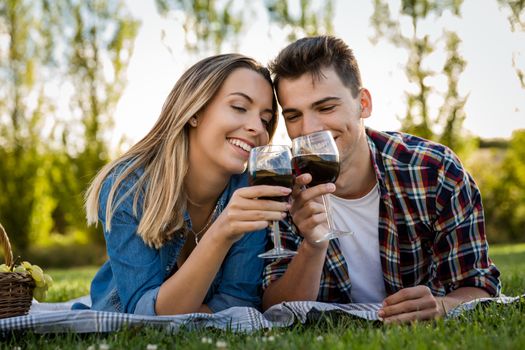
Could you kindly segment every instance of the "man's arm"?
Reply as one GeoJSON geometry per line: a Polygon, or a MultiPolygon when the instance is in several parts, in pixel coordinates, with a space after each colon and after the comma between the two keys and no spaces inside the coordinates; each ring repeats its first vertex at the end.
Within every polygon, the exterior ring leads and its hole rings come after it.
{"type": "Polygon", "coordinates": [[[449,311],[460,304],[475,299],[499,294],[499,272],[488,257],[488,249],[484,229],[484,216],[480,192],[472,178],[463,168],[455,155],[447,149],[446,155],[441,174],[441,184],[436,203],[437,213],[437,219],[434,225],[436,236],[433,246],[434,261],[436,261],[436,277],[442,285],[446,286],[447,294],[443,297],[434,297],[427,286],[419,286],[403,289],[391,295],[384,300],[383,307],[377,314],[387,322],[409,322],[417,320],[425,320],[443,316],[449,311]]]}
{"type": "Polygon", "coordinates": [[[308,189],[300,188],[311,182],[311,176],[307,173],[296,178],[296,183],[292,195],[292,205],[290,213],[296,226],[304,238],[291,262],[288,266],[283,276],[270,284],[264,292],[263,299],[263,310],[284,301],[305,300],[316,300],[319,293],[320,281],[329,242],[315,243],[316,237],[321,237],[326,230],[326,214],[320,195],[333,192],[335,188],[335,184],[323,184],[308,189]]]}
{"type": "Polygon", "coordinates": [[[263,297],[263,309],[265,310],[271,306],[279,303],[285,301],[316,300],[319,290],[320,280],[328,246],[328,242],[324,242],[319,246],[312,246],[305,240],[300,246],[296,255],[288,266],[284,275],[278,280],[269,285],[265,291],[263,297]]]}

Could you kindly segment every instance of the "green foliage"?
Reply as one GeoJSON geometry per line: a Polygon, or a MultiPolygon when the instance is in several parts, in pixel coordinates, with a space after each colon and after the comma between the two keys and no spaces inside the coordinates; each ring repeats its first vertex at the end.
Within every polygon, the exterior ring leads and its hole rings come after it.
{"type": "Polygon", "coordinates": [[[8,51],[0,51],[0,83],[4,88],[0,93],[0,155],[0,218],[11,238],[14,250],[23,256],[30,242],[41,242],[53,231],[65,234],[72,228],[85,228],[82,194],[91,178],[108,159],[108,136],[112,125],[111,116],[126,84],[125,74],[139,24],[129,16],[121,0],[84,2],[76,0],[46,1],[9,1],[0,3],[0,36],[7,39],[8,51]],[[50,91],[63,88],[71,95],[52,95],[50,91]],[[60,105],[57,101],[69,99],[69,105],[60,105]]]}
{"type": "Polygon", "coordinates": [[[43,84],[37,77],[41,72],[42,55],[37,41],[43,34],[35,25],[35,20],[32,13],[33,7],[31,1],[10,1],[0,3],[0,35],[9,37],[8,51],[0,51],[0,84],[3,88],[0,92],[0,157],[0,219],[10,236],[13,244],[13,249],[25,250],[29,242],[28,233],[31,227],[30,216],[36,204],[35,191],[41,190],[38,174],[42,173],[45,160],[42,150],[43,146],[40,140],[40,131],[44,124],[44,114],[51,106],[43,92],[43,84]]]}
{"type": "Polygon", "coordinates": [[[525,0],[497,0],[501,7],[506,8],[504,9],[510,10],[508,17],[509,22],[513,31],[525,31],[525,0]]]}
{"type": "MultiPolygon", "coordinates": [[[[522,31],[520,32],[525,32],[525,0],[498,0],[498,2],[502,8],[511,12],[508,14],[508,18],[512,31],[517,32],[522,31]]],[[[512,64],[516,72],[516,74],[520,82],[521,86],[525,89],[525,68],[518,65],[518,60],[519,52],[514,52],[512,59],[512,64]]]]}
{"type": "Polygon", "coordinates": [[[299,14],[294,14],[291,10],[290,1],[266,0],[265,3],[271,21],[283,27],[289,26],[288,40],[293,41],[304,36],[314,36],[322,34],[333,34],[333,28],[332,20],[334,16],[334,2],[330,0],[323,2],[321,7],[317,6],[311,1],[305,0],[301,0],[299,6],[299,14]]]}
{"type": "Polygon", "coordinates": [[[462,0],[447,1],[407,0],[401,1],[399,15],[392,15],[388,1],[376,0],[374,4],[374,12],[371,18],[371,22],[376,32],[372,42],[376,42],[384,38],[394,45],[408,51],[408,59],[405,70],[408,79],[412,84],[411,90],[405,92],[407,101],[407,111],[401,122],[403,131],[445,144],[450,147],[458,154],[463,155],[475,148],[476,143],[463,132],[462,126],[466,116],[463,108],[467,100],[466,96],[461,96],[458,91],[459,78],[467,63],[461,56],[459,52],[461,40],[456,33],[445,30],[441,38],[433,39],[429,34],[421,33],[421,28],[425,21],[434,20],[440,17],[445,10],[459,17],[462,0]],[[438,46],[444,42],[446,58],[441,72],[429,68],[427,62],[434,53],[438,52],[438,46]],[[443,92],[439,92],[437,87],[430,84],[430,80],[440,75],[447,79],[447,89],[443,92]],[[434,116],[429,105],[429,100],[433,97],[440,97],[442,101],[438,111],[434,116]],[[405,20],[411,23],[412,34],[403,34],[400,23],[405,20]]]}
{"type": "Polygon", "coordinates": [[[504,148],[484,148],[474,153],[466,161],[466,166],[472,174],[481,190],[486,220],[486,230],[489,241],[494,242],[525,241],[525,130],[516,130],[513,134],[511,139],[504,148]]]}
{"type": "Polygon", "coordinates": [[[327,0],[320,3],[309,0],[301,0],[297,9],[293,6],[294,1],[261,0],[257,1],[239,0],[218,1],[212,0],[187,1],[183,0],[156,0],[157,10],[161,15],[166,16],[172,13],[182,13],[183,17],[182,27],[185,34],[185,47],[191,52],[213,52],[218,53],[222,52],[223,44],[227,41],[233,42],[234,48],[246,26],[257,13],[261,7],[267,11],[270,22],[287,29],[289,40],[294,40],[299,37],[309,35],[327,34],[333,32],[334,0],[327,0]]]}
{"type": "Polygon", "coordinates": [[[498,176],[497,180],[490,183],[492,188],[489,187],[492,202],[487,213],[497,225],[499,230],[505,232],[509,240],[518,240],[523,241],[525,238],[525,130],[517,130],[513,134],[507,151],[499,169],[492,169],[498,176]]]}

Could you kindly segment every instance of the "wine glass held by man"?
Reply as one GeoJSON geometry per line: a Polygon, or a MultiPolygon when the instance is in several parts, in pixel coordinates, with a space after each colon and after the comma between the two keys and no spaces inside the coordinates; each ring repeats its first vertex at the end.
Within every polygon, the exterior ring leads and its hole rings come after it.
{"type": "MultiPolygon", "coordinates": [[[[248,186],[248,177],[245,171],[250,149],[268,143],[276,128],[276,104],[269,72],[253,59],[237,54],[224,54],[200,60],[182,75],[165,101],[159,118],[149,133],[122,156],[105,166],[94,179],[86,195],[87,218],[90,223],[101,222],[106,241],[108,260],[94,277],[91,287],[92,309],[150,315],[178,314],[196,312],[215,312],[234,306],[258,307],[260,303],[260,284],[264,261],[256,256],[265,250],[268,222],[285,218],[289,203],[256,198],[288,196],[292,189],[275,186],[248,186]]],[[[76,303],[75,308],[84,307],[76,303]]]]}
{"type": "Polygon", "coordinates": [[[340,171],[336,182],[307,187],[313,179],[309,173],[296,178],[290,213],[294,224],[282,229],[281,236],[288,248],[298,251],[292,259],[272,261],[264,270],[263,287],[263,308],[289,300],[313,300],[342,303],[383,303],[377,315],[386,322],[408,322],[440,317],[460,303],[482,297],[497,296],[501,288],[498,270],[489,258],[480,191],[455,154],[448,147],[414,136],[399,132],[380,132],[364,126],[364,120],[372,114],[372,100],[370,92],[362,86],[358,64],[352,51],[343,40],[328,35],[300,39],[283,49],[271,65],[276,91],[290,139],[325,130],[331,132],[339,150],[340,171]],[[352,231],[354,235],[317,243],[316,237],[326,231],[327,216],[321,198],[330,193],[331,213],[337,228],[352,231]]]}
{"type": "MultiPolygon", "coordinates": [[[[297,137],[292,140],[293,164],[294,171],[298,177],[304,174],[309,174],[311,181],[307,182],[307,187],[312,187],[320,184],[331,183],[335,182],[339,174],[340,169],[339,162],[339,154],[337,146],[330,131],[323,130],[302,136],[297,137]]],[[[330,197],[330,193],[322,194],[323,207],[327,217],[327,231],[322,235],[316,238],[315,243],[338,238],[353,234],[351,231],[345,231],[337,229],[333,223],[333,219],[331,214],[330,197]]]]}

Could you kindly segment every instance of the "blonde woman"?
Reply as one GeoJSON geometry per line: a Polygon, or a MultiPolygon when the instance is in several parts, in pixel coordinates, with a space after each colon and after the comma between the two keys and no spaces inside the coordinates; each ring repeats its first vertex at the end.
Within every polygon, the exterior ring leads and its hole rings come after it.
{"type": "Polygon", "coordinates": [[[276,104],[269,72],[252,59],[238,54],[212,56],[195,64],[181,76],[166,100],[159,118],[151,131],[122,156],[104,167],[94,179],[86,195],[87,220],[91,224],[101,221],[106,241],[108,260],[97,273],[91,285],[92,309],[150,315],[181,314],[195,312],[215,312],[234,306],[260,307],[260,289],[263,261],[256,256],[265,250],[268,221],[282,219],[289,207],[287,203],[256,199],[260,197],[287,196],[290,189],[271,186],[247,186],[246,164],[250,148],[268,143],[276,128],[276,104]]]}

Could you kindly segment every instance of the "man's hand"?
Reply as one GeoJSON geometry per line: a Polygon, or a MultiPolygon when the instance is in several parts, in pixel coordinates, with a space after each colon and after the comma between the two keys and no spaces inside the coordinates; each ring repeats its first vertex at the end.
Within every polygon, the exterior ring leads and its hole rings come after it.
{"type": "Polygon", "coordinates": [[[460,304],[466,302],[479,298],[489,297],[490,295],[483,289],[475,287],[461,287],[451,292],[443,297],[437,297],[433,296],[429,288],[425,286],[420,286],[405,288],[387,297],[383,302],[383,307],[378,312],[378,316],[386,323],[404,323],[422,320],[429,320],[442,317],[448,312],[460,304]]]}
{"type": "Polygon", "coordinates": [[[425,286],[417,286],[403,289],[387,297],[383,302],[383,306],[378,312],[378,316],[382,319],[384,323],[403,323],[421,320],[428,320],[442,317],[445,313],[443,302],[442,298],[437,298],[433,296],[429,288],[425,286]]]}
{"type": "Polygon", "coordinates": [[[318,185],[310,188],[304,188],[304,186],[309,184],[312,180],[311,174],[303,174],[295,179],[295,184],[291,195],[292,199],[292,205],[290,211],[293,221],[308,244],[312,246],[327,246],[327,244],[321,244],[314,242],[323,236],[327,231],[327,218],[325,209],[322,200],[322,195],[331,193],[335,191],[335,185],[331,183],[318,185]]]}

